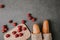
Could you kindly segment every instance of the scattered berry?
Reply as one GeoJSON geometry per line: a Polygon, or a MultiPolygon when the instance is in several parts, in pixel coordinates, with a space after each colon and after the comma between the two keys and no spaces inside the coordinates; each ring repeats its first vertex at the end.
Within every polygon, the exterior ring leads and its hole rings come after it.
{"type": "Polygon", "coordinates": [[[28,17],[28,20],[32,20],[33,17],[31,16],[32,17],[28,17]]]}
{"type": "Polygon", "coordinates": [[[22,30],[26,31],[24,30],[28,29],[26,27],[22,27],[22,30]]]}
{"type": "Polygon", "coordinates": [[[23,26],[18,26],[18,29],[21,29],[22,27],[23,26]]]}
{"type": "Polygon", "coordinates": [[[17,26],[17,23],[15,22],[14,21],[13,26],[17,26]]]}
{"type": "Polygon", "coordinates": [[[9,23],[13,23],[13,20],[9,20],[9,23]]]}
{"type": "Polygon", "coordinates": [[[2,30],[2,33],[5,33],[6,31],[7,30],[2,30]]]}
{"type": "Polygon", "coordinates": [[[19,34],[15,34],[15,38],[19,37],[19,34]]]}
{"type": "Polygon", "coordinates": [[[6,26],[8,25],[3,25],[2,27],[3,29],[8,27],[6,26]]]}
{"type": "Polygon", "coordinates": [[[22,26],[18,26],[18,30],[16,31],[21,32],[22,30],[22,26]]]}
{"type": "Polygon", "coordinates": [[[18,32],[15,31],[13,31],[12,34],[14,35],[18,32]]]}
{"type": "Polygon", "coordinates": [[[20,33],[19,36],[22,37],[23,35],[23,33],[20,33]]]}
{"type": "Polygon", "coordinates": [[[9,30],[7,29],[9,28],[4,28],[5,31],[9,30]]]}
{"type": "Polygon", "coordinates": [[[8,28],[7,25],[3,25],[2,28],[2,33],[3,33],[7,32],[8,28]]]}
{"type": "Polygon", "coordinates": [[[23,30],[20,28],[19,27],[17,31],[20,32],[23,30]]]}
{"type": "Polygon", "coordinates": [[[36,20],[36,18],[32,18],[32,22],[35,22],[36,20]]]}
{"type": "Polygon", "coordinates": [[[32,16],[31,15],[29,12],[27,15],[28,16],[28,20],[32,20],[32,22],[35,22],[36,20],[37,19],[32,16]]]}
{"type": "Polygon", "coordinates": [[[4,8],[6,6],[4,4],[0,4],[0,8],[4,8]]]}
{"type": "Polygon", "coordinates": [[[31,13],[28,13],[27,16],[30,17],[31,17],[31,13]]]}
{"type": "Polygon", "coordinates": [[[6,34],[6,38],[9,38],[10,36],[10,34],[6,34]]]}
{"type": "Polygon", "coordinates": [[[25,24],[27,22],[24,20],[22,20],[21,23],[25,24]]]}

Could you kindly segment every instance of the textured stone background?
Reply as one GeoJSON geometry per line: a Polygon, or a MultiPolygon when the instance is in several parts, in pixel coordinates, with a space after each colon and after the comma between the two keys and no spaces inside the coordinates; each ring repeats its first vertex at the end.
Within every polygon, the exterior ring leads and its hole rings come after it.
{"type": "MultiPolygon", "coordinates": [[[[53,37],[52,35],[53,39],[54,40],[60,40],[60,0],[0,0],[0,4],[1,3],[5,4],[5,8],[1,9],[0,10],[0,40],[4,40],[3,37],[3,35],[5,34],[1,33],[1,26],[5,24],[9,24],[8,25],[10,29],[9,30],[11,30],[13,28],[15,28],[10,24],[8,22],[9,19],[13,19],[15,21],[19,23],[21,23],[22,18],[23,19],[27,20],[27,23],[26,24],[31,31],[32,31],[32,25],[35,23],[37,23],[41,25],[42,24],[43,20],[48,19],[50,20],[50,27],[53,37]],[[38,19],[37,21],[33,23],[34,22],[28,21],[26,16],[28,12],[32,13],[32,15],[38,19]]],[[[27,39],[30,40],[32,39],[27,39]]],[[[39,26],[41,27],[43,26],[39,26]]]]}

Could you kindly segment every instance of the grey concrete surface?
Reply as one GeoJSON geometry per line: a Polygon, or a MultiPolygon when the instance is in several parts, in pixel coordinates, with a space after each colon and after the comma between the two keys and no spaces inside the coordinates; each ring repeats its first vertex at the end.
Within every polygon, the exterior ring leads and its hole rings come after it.
{"type": "MultiPolygon", "coordinates": [[[[32,31],[32,25],[35,23],[37,23],[41,25],[42,24],[43,20],[48,19],[50,20],[50,29],[52,33],[53,40],[60,40],[60,0],[0,0],[0,3],[3,3],[5,6],[5,8],[0,9],[0,40],[4,40],[3,37],[4,34],[1,32],[2,26],[2,25],[7,24],[9,28],[10,31],[12,28],[15,28],[10,24],[8,22],[9,19],[13,19],[15,23],[16,22],[21,23],[22,18],[23,19],[27,20],[27,23],[26,24],[31,31],[32,31]],[[26,16],[28,12],[30,12],[32,15],[33,16],[37,18],[37,21],[36,22],[32,22],[26,19],[28,18],[26,16]]],[[[32,39],[27,39],[30,40],[32,39]]],[[[41,27],[43,26],[39,26],[41,27]]]]}

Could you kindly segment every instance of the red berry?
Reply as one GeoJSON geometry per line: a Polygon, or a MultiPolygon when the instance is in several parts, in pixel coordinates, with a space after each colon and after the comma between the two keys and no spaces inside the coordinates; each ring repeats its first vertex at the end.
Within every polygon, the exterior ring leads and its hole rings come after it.
{"type": "Polygon", "coordinates": [[[15,34],[15,38],[19,37],[19,34],[15,34]]]}
{"type": "Polygon", "coordinates": [[[3,33],[7,32],[8,28],[3,28],[2,30],[2,34],[3,33]]]}
{"type": "Polygon", "coordinates": [[[20,21],[24,24],[27,22],[24,20],[20,21]]]}
{"type": "Polygon", "coordinates": [[[3,29],[8,27],[6,26],[8,25],[3,25],[2,27],[3,29]]]}
{"type": "Polygon", "coordinates": [[[31,13],[28,13],[27,16],[30,17],[31,15],[31,13]]]}
{"type": "Polygon", "coordinates": [[[7,32],[8,29],[6,25],[4,25],[2,29],[3,34],[4,33],[7,32]]]}
{"type": "Polygon", "coordinates": [[[23,33],[20,33],[19,36],[22,37],[23,35],[23,33]]]}
{"type": "Polygon", "coordinates": [[[17,31],[20,32],[23,30],[20,28],[19,27],[17,31]]]}
{"type": "Polygon", "coordinates": [[[33,17],[31,16],[32,17],[28,17],[28,20],[32,20],[33,17]]]}
{"type": "Polygon", "coordinates": [[[22,30],[26,31],[24,30],[28,29],[26,27],[22,27],[22,30]]]}
{"type": "Polygon", "coordinates": [[[5,33],[6,31],[7,30],[2,30],[2,33],[5,33]]]}
{"type": "Polygon", "coordinates": [[[32,18],[32,22],[35,22],[36,20],[36,18],[32,18]]]}
{"type": "Polygon", "coordinates": [[[0,8],[4,8],[5,6],[6,5],[0,4],[0,8]]]}
{"type": "Polygon", "coordinates": [[[22,27],[23,26],[19,26],[17,27],[21,29],[22,27]]]}
{"type": "Polygon", "coordinates": [[[3,29],[7,31],[8,29],[9,28],[5,28],[3,29]]]}
{"type": "Polygon", "coordinates": [[[13,23],[13,20],[9,20],[9,23],[13,23]]]}
{"type": "Polygon", "coordinates": [[[14,21],[13,26],[17,26],[17,23],[15,22],[14,21]]]}
{"type": "Polygon", "coordinates": [[[21,32],[22,30],[22,26],[18,26],[18,30],[16,31],[21,32]]]}
{"type": "Polygon", "coordinates": [[[9,38],[10,36],[10,34],[6,34],[6,38],[9,38]]]}
{"type": "Polygon", "coordinates": [[[18,32],[14,31],[12,33],[13,35],[17,33],[18,32]]]}

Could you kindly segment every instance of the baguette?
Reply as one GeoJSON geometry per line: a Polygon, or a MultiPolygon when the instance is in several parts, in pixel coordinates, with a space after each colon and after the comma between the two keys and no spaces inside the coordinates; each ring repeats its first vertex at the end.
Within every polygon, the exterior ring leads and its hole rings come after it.
{"type": "Polygon", "coordinates": [[[31,33],[31,39],[34,40],[42,40],[42,35],[40,31],[39,26],[38,24],[34,24],[33,27],[33,33],[31,33]]]}
{"type": "Polygon", "coordinates": [[[42,28],[43,32],[43,35],[44,39],[42,40],[52,40],[52,37],[50,32],[49,31],[49,24],[48,20],[45,20],[43,23],[43,30],[42,28]]]}

